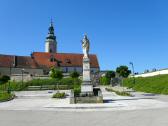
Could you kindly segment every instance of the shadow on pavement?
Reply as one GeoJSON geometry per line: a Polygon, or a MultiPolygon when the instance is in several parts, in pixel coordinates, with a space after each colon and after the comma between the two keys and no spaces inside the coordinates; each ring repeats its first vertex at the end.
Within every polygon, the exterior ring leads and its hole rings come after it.
{"type": "Polygon", "coordinates": [[[123,99],[107,99],[103,100],[103,103],[112,103],[113,101],[117,101],[130,100],[134,100],[147,99],[157,99],[155,98],[127,98],[123,99]]]}

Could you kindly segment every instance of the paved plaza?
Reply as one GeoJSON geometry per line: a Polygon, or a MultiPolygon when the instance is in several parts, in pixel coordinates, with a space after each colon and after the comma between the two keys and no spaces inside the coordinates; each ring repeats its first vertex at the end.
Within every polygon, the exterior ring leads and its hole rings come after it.
{"type": "MultiPolygon", "coordinates": [[[[112,92],[108,92],[103,88],[102,88],[104,99],[105,104],[69,104],[69,97],[60,100],[51,98],[52,94],[56,91],[33,91],[25,92],[23,91],[19,92],[15,92],[17,98],[11,101],[0,103],[0,126],[50,126],[63,126],[67,125],[74,126],[87,126],[94,126],[92,125],[101,126],[107,126],[111,125],[116,126],[150,126],[148,125],[157,126],[168,126],[168,120],[167,122],[168,116],[168,97],[163,95],[146,94],[146,93],[133,92],[134,97],[119,96],[112,92]]],[[[68,94],[71,92],[67,90],[66,93],[68,94]]]]}
{"type": "Polygon", "coordinates": [[[112,92],[107,92],[104,87],[103,89],[102,87],[103,98],[105,103],[95,104],[70,104],[70,91],[68,90],[63,91],[66,92],[67,96],[65,99],[55,99],[51,98],[52,96],[56,91],[27,91],[15,92],[17,98],[11,101],[7,102],[0,103],[0,110],[31,110],[35,111],[39,110],[52,111],[107,111],[130,110],[147,109],[160,108],[164,108],[168,107],[168,102],[165,100],[160,99],[164,96],[147,94],[139,93],[141,94],[136,93],[132,93],[136,96],[132,97],[124,96],[119,96],[112,92]]]}

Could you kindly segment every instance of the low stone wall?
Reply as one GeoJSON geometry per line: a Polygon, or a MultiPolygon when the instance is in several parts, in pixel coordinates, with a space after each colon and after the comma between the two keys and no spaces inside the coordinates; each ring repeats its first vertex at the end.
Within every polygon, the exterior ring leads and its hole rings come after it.
{"type": "Polygon", "coordinates": [[[74,104],[87,103],[103,103],[103,96],[101,92],[100,94],[101,90],[98,95],[99,96],[82,96],[84,97],[80,96],[74,96],[74,93],[71,89],[70,100],[70,104],[74,104]]]}
{"type": "MultiPolygon", "coordinates": [[[[49,79],[50,78],[49,75],[37,75],[33,76],[30,74],[23,74],[23,81],[25,82],[35,79],[49,79]]],[[[19,82],[17,81],[22,81],[22,74],[12,74],[11,76],[11,80],[14,81],[19,82]]],[[[69,73],[63,73],[64,77],[65,78],[69,77],[69,73]]],[[[80,78],[82,78],[81,75],[80,78]]]]}
{"type": "Polygon", "coordinates": [[[93,96],[89,97],[90,96],[86,97],[75,97],[74,101],[75,99],[75,103],[103,103],[103,97],[101,96],[93,96]]]}
{"type": "Polygon", "coordinates": [[[22,74],[15,74],[11,75],[11,81],[17,81],[15,82],[22,81],[22,78],[24,82],[25,82],[35,79],[49,79],[49,76],[47,75],[40,75],[32,76],[29,74],[23,74],[23,77],[22,74]]]}

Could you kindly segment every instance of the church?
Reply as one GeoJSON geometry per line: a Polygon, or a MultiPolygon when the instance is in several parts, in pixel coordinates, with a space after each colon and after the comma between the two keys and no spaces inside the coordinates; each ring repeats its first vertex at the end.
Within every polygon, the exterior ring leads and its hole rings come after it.
{"type": "MultiPolygon", "coordinates": [[[[57,42],[56,37],[54,33],[54,27],[52,21],[51,22],[49,28],[48,34],[45,41],[45,52],[34,52],[29,56],[24,56],[10,55],[0,54],[0,75],[9,75],[9,76],[13,74],[29,74],[33,76],[40,75],[48,75],[51,68],[52,67],[58,68],[62,70],[64,74],[65,73],[69,73],[73,71],[78,71],[76,72],[82,73],[83,71],[83,54],[73,53],[59,53],[57,50],[57,42]]],[[[92,73],[96,72],[100,70],[99,63],[96,55],[94,54],[90,54],[89,56],[90,60],[91,70],[92,73]]]]}

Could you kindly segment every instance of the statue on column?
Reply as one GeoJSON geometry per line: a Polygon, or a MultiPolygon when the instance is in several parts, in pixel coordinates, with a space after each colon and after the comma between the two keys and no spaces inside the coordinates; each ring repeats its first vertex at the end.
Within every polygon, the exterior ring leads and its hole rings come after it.
{"type": "Polygon", "coordinates": [[[83,39],[82,42],[82,46],[83,50],[84,58],[88,58],[89,50],[90,43],[88,39],[86,34],[85,34],[83,39]]]}

